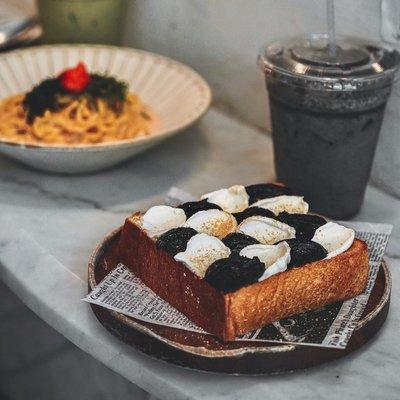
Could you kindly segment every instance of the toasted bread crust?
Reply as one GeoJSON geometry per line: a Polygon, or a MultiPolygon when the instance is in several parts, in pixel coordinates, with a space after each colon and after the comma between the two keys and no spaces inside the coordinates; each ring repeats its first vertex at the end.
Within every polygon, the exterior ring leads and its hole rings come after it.
{"type": "Polygon", "coordinates": [[[369,266],[367,245],[363,242],[356,239],[351,247],[345,252],[331,259],[323,260],[303,265],[273,276],[264,281],[247,286],[226,295],[226,299],[229,304],[229,313],[226,337],[230,338],[239,335],[285,317],[321,307],[327,304],[353,297],[363,292],[367,281],[369,266]]]}
{"type": "Polygon", "coordinates": [[[242,288],[234,292],[225,294],[218,291],[164,251],[157,248],[154,242],[135,222],[140,214],[136,214],[126,220],[119,243],[120,261],[130,268],[148,287],[203,329],[225,341],[232,341],[237,336],[285,317],[321,307],[327,304],[353,297],[363,292],[367,281],[369,267],[368,246],[363,241],[356,239],[351,247],[345,252],[331,259],[309,263],[273,276],[263,281],[242,288]]]}
{"type": "Polygon", "coordinates": [[[219,337],[225,330],[226,313],[224,297],[205,281],[194,274],[183,264],[174,260],[168,253],[157,248],[154,241],[134,223],[127,218],[124,226],[120,240],[118,252],[120,256],[120,261],[130,268],[144,283],[162,298],[184,314],[197,325],[219,337]]]}

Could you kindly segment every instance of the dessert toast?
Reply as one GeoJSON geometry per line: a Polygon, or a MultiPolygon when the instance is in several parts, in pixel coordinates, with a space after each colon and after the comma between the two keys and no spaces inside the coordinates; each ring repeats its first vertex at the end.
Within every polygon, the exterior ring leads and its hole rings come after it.
{"type": "MultiPolygon", "coordinates": [[[[305,217],[300,213],[291,213],[293,204],[283,206],[284,211],[272,201],[276,196],[266,198],[270,209],[246,211],[259,201],[251,197],[252,190],[248,188],[249,196],[244,205],[233,207],[233,215],[238,224],[233,226],[230,220],[222,224],[214,223],[192,224],[190,218],[205,210],[208,216],[216,214],[207,211],[217,210],[221,213],[232,211],[232,205],[213,199],[218,208],[209,209],[210,205],[200,205],[201,211],[197,211],[195,203],[204,203],[204,199],[193,203],[194,210],[188,210],[188,206],[178,209],[185,211],[185,217],[180,220],[182,213],[173,211],[179,215],[170,226],[162,226],[164,233],[154,231],[156,224],[146,222],[145,214],[136,213],[125,221],[118,248],[119,260],[131,269],[147,286],[200,327],[224,341],[232,341],[236,337],[285,317],[321,307],[334,302],[351,298],[364,291],[369,271],[369,259],[367,245],[362,241],[354,238],[349,229],[338,225],[311,217],[305,217]],[[207,239],[227,244],[217,248],[218,255],[210,258],[211,249],[201,255],[199,263],[195,251],[189,257],[184,255],[192,248],[190,242],[195,239],[206,247],[207,239]],[[289,237],[282,239],[280,230],[266,236],[257,224],[267,221],[266,231],[290,225],[278,221],[275,226],[270,220],[284,220],[294,228],[283,232],[289,237]],[[332,242],[343,230],[347,239],[339,240],[339,250],[331,246],[332,242]],[[328,250],[318,244],[318,240],[325,244],[328,250]],[[271,205],[276,214],[269,214],[271,205]],[[229,246],[228,253],[223,251],[229,246]]],[[[298,212],[298,202],[293,210],[298,212]]],[[[154,214],[160,216],[160,210],[154,214]]]]}

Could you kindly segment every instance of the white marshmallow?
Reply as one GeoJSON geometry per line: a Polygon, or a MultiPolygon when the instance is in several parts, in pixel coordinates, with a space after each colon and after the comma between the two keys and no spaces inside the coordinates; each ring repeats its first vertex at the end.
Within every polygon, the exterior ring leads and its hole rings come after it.
{"type": "Polygon", "coordinates": [[[143,216],[141,220],[141,226],[146,232],[150,237],[157,237],[168,231],[168,230],[182,226],[186,220],[186,216],[183,210],[181,209],[163,205],[159,205],[150,208],[143,216]]]}
{"type": "Polygon", "coordinates": [[[217,238],[202,233],[194,236],[188,241],[186,250],[175,255],[174,259],[183,263],[195,274],[201,278],[203,278],[209,266],[216,260],[229,257],[231,252],[229,248],[225,246],[223,242],[217,238]]]}
{"type": "Polygon", "coordinates": [[[307,214],[309,207],[308,203],[304,201],[302,196],[296,196],[282,195],[274,197],[263,199],[258,201],[251,206],[254,207],[259,207],[267,209],[271,211],[277,216],[280,212],[296,213],[307,214]]]}
{"type": "Polygon", "coordinates": [[[249,197],[246,191],[244,186],[240,185],[234,185],[227,189],[225,188],[212,192],[206,194],[201,197],[201,199],[206,199],[210,202],[216,204],[221,207],[225,211],[231,213],[241,212],[249,206],[249,197]]]}
{"type": "Polygon", "coordinates": [[[249,258],[258,257],[260,261],[264,263],[266,268],[264,274],[260,277],[258,281],[262,281],[278,273],[285,271],[290,260],[290,247],[286,242],[282,242],[276,245],[269,245],[259,244],[251,245],[247,246],[240,251],[240,255],[249,258]]]}
{"type": "Polygon", "coordinates": [[[253,237],[263,244],[274,244],[279,241],[287,239],[294,238],[296,232],[294,228],[290,226],[279,221],[275,220],[271,218],[259,216],[254,216],[246,219],[239,225],[238,230],[243,233],[253,237]]]}
{"type": "Polygon", "coordinates": [[[216,209],[212,209],[208,210],[200,211],[190,217],[186,222],[185,226],[190,227],[194,229],[200,233],[205,233],[209,235],[214,236],[221,238],[225,237],[229,233],[235,231],[237,223],[234,217],[230,214],[224,211],[216,209]]]}
{"type": "Polygon", "coordinates": [[[328,222],[317,229],[312,239],[312,241],[316,242],[323,246],[328,252],[327,259],[331,258],[346,251],[346,250],[350,248],[353,243],[355,235],[354,230],[343,226],[333,222],[328,222]]]}

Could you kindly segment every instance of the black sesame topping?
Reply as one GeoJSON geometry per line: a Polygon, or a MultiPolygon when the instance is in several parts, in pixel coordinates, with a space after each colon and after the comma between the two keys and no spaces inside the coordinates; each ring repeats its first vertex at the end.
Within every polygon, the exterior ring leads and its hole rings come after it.
{"type": "Polygon", "coordinates": [[[271,218],[275,218],[275,214],[271,211],[270,210],[259,207],[250,207],[240,212],[232,214],[235,218],[236,219],[238,224],[240,224],[243,220],[252,216],[262,216],[271,218]]]}
{"type": "Polygon", "coordinates": [[[291,195],[293,194],[292,190],[286,187],[270,183],[265,184],[257,184],[246,186],[246,191],[249,196],[249,204],[252,204],[258,201],[263,199],[270,198],[282,195],[291,195]]]}
{"type": "Polygon", "coordinates": [[[310,240],[303,240],[295,238],[286,240],[290,248],[290,255],[291,259],[288,265],[289,268],[297,267],[307,263],[309,263],[323,259],[327,256],[328,253],[326,249],[318,243],[310,240]]]}
{"type": "Polygon", "coordinates": [[[252,258],[252,259],[240,256],[233,252],[229,257],[215,261],[207,270],[204,279],[211,285],[218,290],[224,293],[232,292],[244,286],[257,282],[264,272],[265,270],[265,265],[256,257],[252,258]]]}
{"type": "Polygon", "coordinates": [[[216,209],[221,210],[223,209],[219,206],[213,203],[208,202],[206,198],[204,200],[189,202],[183,203],[177,207],[183,209],[185,213],[187,218],[189,218],[197,212],[212,209],[216,209]]]}
{"type": "Polygon", "coordinates": [[[296,239],[306,239],[311,240],[314,235],[315,231],[322,225],[326,224],[326,220],[322,217],[316,215],[308,214],[290,214],[286,212],[282,212],[275,218],[278,220],[296,229],[296,239]]]}
{"type": "Polygon", "coordinates": [[[199,232],[191,228],[187,227],[178,227],[168,231],[162,235],[157,239],[156,246],[160,249],[162,249],[168,253],[172,256],[174,256],[178,253],[186,250],[188,240],[199,232]]]}
{"type": "Polygon", "coordinates": [[[236,232],[235,233],[231,233],[222,239],[222,241],[232,252],[236,252],[238,253],[245,247],[249,245],[257,244],[261,243],[258,240],[248,235],[242,233],[236,232]]]}

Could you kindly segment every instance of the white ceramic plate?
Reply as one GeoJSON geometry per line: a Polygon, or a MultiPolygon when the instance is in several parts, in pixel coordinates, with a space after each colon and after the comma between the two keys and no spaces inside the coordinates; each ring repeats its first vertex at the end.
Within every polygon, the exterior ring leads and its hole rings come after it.
{"type": "Polygon", "coordinates": [[[38,145],[22,145],[9,142],[0,138],[0,152],[37,169],[61,173],[76,173],[89,172],[109,167],[127,159],[157,144],[192,124],[205,113],[211,103],[211,91],[206,81],[189,67],[165,57],[136,49],[98,45],[54,45],[34,47],[14,51],[0,55],[0,99],[21,92],[26,92],[45,78],[56,75],[65,68],[74,66],[80,61],[85,62],[90,72],[107,73],[127,82],[130,90],[138,94],[144,103],[150,106],[160,118],[160,127],[151,136],[110,143],[104,143],[71,147],[38,145]]]}

